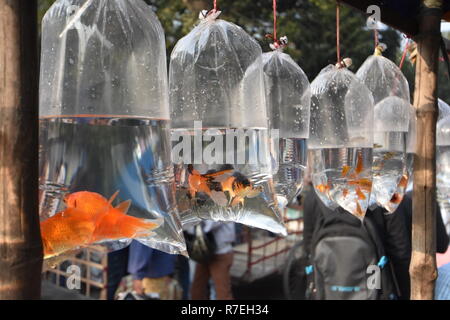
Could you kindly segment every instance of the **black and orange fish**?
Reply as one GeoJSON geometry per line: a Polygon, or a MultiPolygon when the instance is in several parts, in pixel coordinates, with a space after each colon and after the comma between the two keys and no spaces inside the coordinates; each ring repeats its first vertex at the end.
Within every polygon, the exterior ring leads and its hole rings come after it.
{"type": "Polygon", "coordinates": [[[236,171],[232,168],[228,168],[213,172],[208,172],[205,174],[201,174],[190,165],[188,165],[188,171],[189,175],[188,180],[190,198],[195,198],[198,193],[204,193],[210,197],[217,205],[226,207],[230,205],[233,207],[239,204],[243,204],[245,198],[251,198],[255,197],[262,192],[262,187],[255,188],[247,177],[236,171]],[[227,199],[227,197],[225,193],[229,194],[227,199]]]}

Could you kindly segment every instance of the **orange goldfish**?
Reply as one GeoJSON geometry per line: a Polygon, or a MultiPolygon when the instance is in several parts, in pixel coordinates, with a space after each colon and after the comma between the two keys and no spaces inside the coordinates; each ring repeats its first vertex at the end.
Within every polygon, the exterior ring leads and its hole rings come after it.
{"type": "Polygon", "coordinates": [[[230,205],[233,207],[239,204],[243,204],[245,198],[251,198],[255,197],[262,192],[262,187],[254,188],[249,179],[237,171],[233,173],[234,169],[227,169],[211,173],[201,174],[196,170],[194,170],[192,165],[188,165],[188,170],[189,174],[188,181],[190,189],[190,194],[193,199],[198,191],[206,194],[217,204],[221,206],[226,206],[230,205]],[[229,201],[225,195],[226,191],[229,195],[229,201]]]}
{"type": "Polygon", "coordinates": [[[326,184],[320,184],[316,186],[316,190],[317,188],[321,193],[325,193],[329,191],[331,187],[330,186],[329,184],[325,185],[326,184]]]}
{"type": "Polygon", "coordinates": [[[345,188],[344,190],[343,188],[343,194],[344,200],[346,198],[349,192],[349,190],[345,188]]]}
{"type": "Polygon", "coordinates": [[[360,187],[359,186],[355,188],[357,189],[355,190],[359,200],[365,200],[366,198],[363,192],[362,192],[360,187]]]}
{"type": "Polygon", "coordinates": [[[342,171],[342,177],[345,177],[348,173],[351,168],[350,166],[346,165],[344,165],[342,171]]]}
{"type": "Polygon", "coordinates": [[[356,214],[359,214],[357,215],[362,216],[364,214],[360,205],[358,201],[354,201],[356,202],[356,214]]]}
{"type": "Polygon", "coordinates": [[[360,174],[363,170],[363,161],[361,152],[358,152],[357,157],[357,163],[355,171],[356,174],[360,174]]]}
{"type": "Polygon", "coordinates": [[[230,169],[222,170],[217,172],[202,174],[193,168],[191,164],[187,166],[189,175],[188,177],[189,193],[191,198],[195,198],[196,194],[200,192],[207,194],[215,203],[222,206],[226,206],[228,201],[223,193],[223,190],[220,183],[223,180],[228,178],[232,173],[234,169],[230,169]]]}
{"type": "Polygon", "coordinates": [[[64,199],[68,208],[41,222],[41,232],[44,249],[44,258],[49,258],[81,246],[108,240],[115,240],[127,238],[146,237],[152,235],[151,231],[159,226],[160,222],[144,220],[127,215],[126,213],[132,201],[126,201],[113,208],[111,204],[118,193],[114,194],[109,201],[96,193],[84,191],[71,194],[64,199]]]}
{"type": "Polygon", "coordinates": [[[352,180],[348,180],[348,184],[351,185],[356,185],[361,187],[362,189],[370,192],[372,187],[372,181],[368,179],[364,178],[360,178],[362,179],[352,180]]]}
{"type": "Polygon", "coordinates": [[[403,175],[398,185],[399,188],[406,188],[408,183],[408,179],[407,175],[403,175]]]}
{"type": "Polygon", "coordinates": [[[222,182],[222,190],[229,193],[230,199],[230,203],[232,207],[233,207],[239,204],[244,204],[244,198],[253,198],[260,194],[263,190],[263,186],[254,187],[248,178],[236,171],[232,176],[228,177],[226,180],[222,182]]]}
{"type": "Polygon", "coordinates": [[[394,193],[390,201],[390,202],[394,204],[398,204],[402,201],[403,197],[398,194],[399,193],[394,193]]]}

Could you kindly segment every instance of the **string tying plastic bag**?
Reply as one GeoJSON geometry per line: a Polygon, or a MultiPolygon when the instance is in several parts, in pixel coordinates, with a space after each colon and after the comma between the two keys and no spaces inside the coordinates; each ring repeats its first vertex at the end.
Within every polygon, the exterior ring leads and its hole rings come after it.
{"type": "Polygon", "coordinates": [[[272,145],[278,147],[273,150],[277,165],[274,171],[274,183],[278,198],[278,202],[286,204],[292,200],[301,192],[307,160],[307,139],[309,135],[310,102],[311,98],[310,84],[304,72],[290,57],[279,49],[263,54],[263,58],[266,92],[266,98],[271,131],[278,130],[277,141],[272,140],[272,145]]]}
{"type": "Polygon", "coordinates": [[[393,212],[402,199],[408,182],[406,169],[407,163],[406,153],[407,134],[409,127],[410,110],[408,82],[398,67],[391,61],[381,55],[381,51],[377,48],[376,53],[368,58],[359,69],[356,75],[371,91],[374,99],[375,121],[373,161],[373,188],[370,200],[370,208],[376,207],[377,204],[385,208],[389,212],[393,212]]]}
{"type": "Polygon", "coordinates": [[[311,84],[312,99],[311,107],[310,137],[308,142],[310,151],[312,172],[312,181],[316,192],[321,200],[332,209],[340,206],[349,212],[362,219],[365,215],[372,186],[373,111],[373,98],[368,88],[351,72],[345,68],[337,68],[333,66],[328,66],[321,72],[311,84]]]}
{"type": "Polygon", "coordinates": [[[173,171],[170,155],[169,111],[165,43],[163,29],[150,7],[140,0],[59,0],[49,9],[43,20],[40,90],[40,213],[42,234],[46,258],[85,245],[101,243],[113,249],[125,246],[134,238],[151,247],[171,253],[185,252],[185,244],[176,207],[173,171]]]}
{"type": "Polygon", "coordinates": [[[219,12],[213,12],[200,20],[199,24],[186,36],[177,43],[171,56],[170,71],[170,100],[173,123],[173,152],[177,185],[177,199],[183,225],[195,224],[203,219],[219,221],[232,221],[282,234],[286,232],[276,201],[271,172],[272,168],[269,146],[268,122],[265,97],[261,47],[243,29],[233,24],[217,18],[219,12]]]}

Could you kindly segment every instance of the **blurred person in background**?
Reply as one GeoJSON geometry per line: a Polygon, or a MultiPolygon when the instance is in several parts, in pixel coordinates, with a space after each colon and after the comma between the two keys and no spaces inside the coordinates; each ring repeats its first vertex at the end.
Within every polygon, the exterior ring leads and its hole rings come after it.
{"type": "Polygon", "coordinates": [[[206,300],[210,297],[209,286],[209,281],[211,277],[215,290],[217,300],[232,300],[233,298],[231,287],[231,280],[230,271],[233,261],[233,244],[236,238],[235,224],[231,222],[225,223],[223,222],[203,221],[203,231],[205,234],[211,232],[214,236],[216,247],[213,257],[207,262],[196,264],[194,278],[191,287],[191,299],[196,300],[206,300]]]}
{"type": "Polygon", "coordinates": [[[128,272],[133,276],[133,289],[137,294],[146,296],[151,299],[164,300],[181,299],[181,293],[178,289],[173,278],[177,256],[173,255],[145,246],[134,239],[129,248],[128,272]]]}

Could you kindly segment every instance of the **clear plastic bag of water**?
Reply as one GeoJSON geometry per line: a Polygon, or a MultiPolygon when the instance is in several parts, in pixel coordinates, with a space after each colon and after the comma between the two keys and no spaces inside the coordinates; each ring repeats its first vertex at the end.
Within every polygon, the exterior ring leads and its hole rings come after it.
{"type": "Polygon", "coordinates": [[[437,135],[436,142],[437,146],[436,159],[436,168],[437,174],[436,178],[437,194],[437,200],[439,204],[444,224],[446,225],[447,231],[450,229],[450,117],[448,115],[437,122],[437,135]]]}
{"type": "Polygon", "coordinates": [[[312,99],[311,106],[310,135],[308,143],[311,157],[312,181],[316,192],[321,200],[330,208],[334,209],[339,206],[361,219],[363,218],[368,207],[370,194],[372,187],[373,115],[373,98],[368,88],[351,72],[345,68],[338,68],[334,66],[328,66],[321,72],[311,84],[312,99]]]}
{"type": "Polygon", "coordinates": [[[114,250],[126,246],[133,238],[154,248],[171,253],[184,253],[186,249],[176,205],[174,176],[171,160],[166,52],[164,34],[161,24],[149,6],[140,0],[59,0],[53,4],[43,19],[41,73],[40,80],[40,189],[39,193],[41,226],[46,258],[81,246],[100,243],[114,250]]]}
{"type": "Polygon", "coordinates": [[[202,12],[200,22],[188,35],[178,41],[171,55],[169,83],[172,124],[172,138],[177,186],[177,201],[183,225],[191,225],[206,219],[217,221],[232,221],[286,235],[286,230],[276,201],[272,175],[273,162],[271,157],[265,96],[261,46],[237,25],[217,18],[220,12],[212,11],[208,14],[202,12]]]}
{"type": "Polygon", "coordinates": [[[274,172],[274,183],[278,198],[278,202],[286,204],[293,200],[302,191],[304,176],[307,164],[307,141],[309,134],[310,103],[311,99],[310,83],[305,73],[290,56],[282,52],[282,48],[263,54],[264,75],[266,90],[266,97],[270,127],[271,131],[278,130],[278,135],[271,140],[274,147],[273,155],[277,164],[274,172]]]}
{"type": "Polygon", "coordinates": [[[401,202],[408,182],[406,148],[410,114],[410,96],[408,83],[401,70],[396,64],[381,55],[380,50],[376,50],[376,54],[369,56],[359,69],[356,75],[370,90],[374,99],[375,119],[374,141],[373,186],[370,202],[370,207],[382,206],[389,212],[393,212],[401,202]]]}

